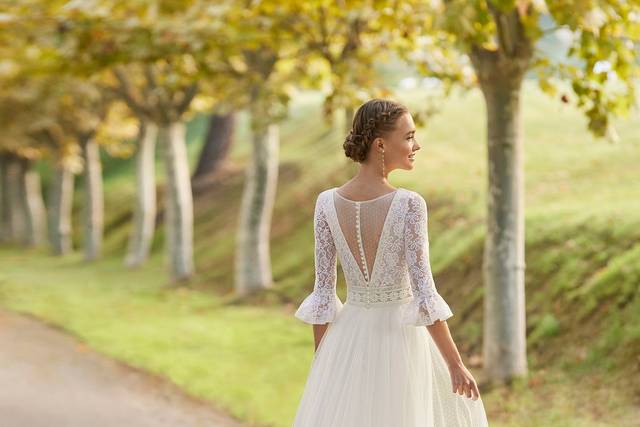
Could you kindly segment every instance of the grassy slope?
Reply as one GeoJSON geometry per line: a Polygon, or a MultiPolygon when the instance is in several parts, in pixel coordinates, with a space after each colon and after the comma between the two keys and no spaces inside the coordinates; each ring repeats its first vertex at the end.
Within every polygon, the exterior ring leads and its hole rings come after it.
{"type": "MultiPolygon", "coordinates": [[[[291,118],[283,125],[279,185],[272,230],[272,264],[276,286],[262,296],[259,308],[235,300],[231,293],[235,222],[248,152],[246,116],[240,116],[238,142],[233,148],[227,174],[218,188],[200,194],[196,203],[196,261],[199,273],[188,290],[165,287],[162,229],[155,237],[153,260],[141,270],[128,272],[121,268],[122,253],[126,244],[133,191],[131,161],[109,160],[106,169],[107,224],[107,257],[93,266],[82,265],[79,253],[59,261],[40,251],[23,252],[6,248],[0,254],[3,265],[0,275],[0,303],[16,310],[30,312],[70,330],[99,350],[168,377],[192,393],[213,400],[241,418],[267,424],[290,425],[312,356],[310,328],[291,317],[296,305],[311,289],[313,278],[312,204],[318,191],[343,182],[357,170],[340,154],[341,132],[326,127],[317,118],[317,95],[303,94],[291,108],[291,118]]],[[[623,379],[639,374],[640,332],[638,286],[640,282],[640,189],[633,183],[640,155],[638,128],[621,122],[619,145],[591,139],[579,114],[529,88],[525,97],[527,244],[527,302],[531,379],[511,391],[500,388],[482,393],[494,425],[561,426],[631,425],[631,411],[638,408],[638,389],[623,379]]],[[[417,135],[422,147],[414,170],[393,172],[391,183],[421,192],[429,204],[433,264],[439,289],[452,306],[451,328],[465,358],[480,353],[482,316],[481,266],[486,179],[483,104],[478,92],[447,101],[442,113],[417,135]]],[[[205,121],[198,119],[190,126],[190,155],[195,161],[205,121]]],[[[339,296],[345,297],[344,281],[339,275],[339,296]]],[[[416,94],[400,96],[410,104],[418,99],[416,94]]],[[[75,240],[81,242],[77,226],[75,240]]]]}

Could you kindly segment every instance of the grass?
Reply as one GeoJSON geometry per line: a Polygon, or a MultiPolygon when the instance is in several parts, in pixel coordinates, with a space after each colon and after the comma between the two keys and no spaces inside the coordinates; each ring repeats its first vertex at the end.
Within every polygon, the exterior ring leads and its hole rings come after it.
{"type": "Polygon", "coordinates": [[[5,248],[0,253],[3,263],[11,266],[10,271],[4,270],[0,277],[0,300],[2,305],[19,312],[28,312],[53,324],[60,325],[96,350],[132,365],[165,376],[193,395],[211,400],[235,415],[251,422],[276,423],[293,417],[293,402],[281,405],[282,396],[295,396],[301,393],[302,380],[311,361],[312,340],[306,327],[291,321],[291,314],[281,307],[236,306],[225,304],[223,298],[204,292],[172,287],[163,282],[164,271],[160,258],[156,255],[144,269],[123,272],[119,260],[112,258],[89,265],[83,263],[79,253],[59,260],[37,251],[16,252],[5,248]],[[39,269],[33,269],[34,261],[39,269]]]}
{"type": "MultiPolygon", "coordinates": [[[[1,258],[11,267],[0,274],[0,303],[11,310],[30,313],[51,323],[60,325],[96,350],[134,366],[165,376],[191,394],[208,400],[241,419],[266,425],[285,426],[292,418],[311,360],[312,341],[309,327],[291,319],[293,307],[289,305],[271,307],[241,306],[229,304],[223,297],[185,287],[177,288],[169,286],[161,280],[164,270],[157,255],[141,270],[122,271],[119,260],[108,259],[89,265],[83,264],[78,253],[60,260],[38,251],[21,252],[5,248],[0,251],[1,258]]],[[[618,391],[618,381],[593,372],[576,375],[567,370],[542,368],[534,371],[528,381],[516,384],[512,389],[499,388],[482,393],[493,426],[585,426],[632,425],[631,410],[633,403],[629,397],[618,391]]]]}
{"type": "MultiPolygon", "coordinates": [[[[88,266],[78,253],[59,259],[42,251],[0,247],[0,304],[13,310],[31,313],[72,332],[98,351],[169,378],[191,393],[209,400],[244,420],[274,426],[290,425],[312,358],[311,328],[292,317],[294,310],[313,285],[313,203],[318,191],[342,183],[357,170],[341,155],[342,122],[331,128],[318,119],[318,94],[302,93],[291,108],[291,117],[282,125],[279,182],[271,232],[271,255],[275,287],[264,293],[258,304],[233,298],[233,257],[236,220],[249,149],[246,114],[239,115],[237,138],[229,157],[230,172],[220,185],[201,194],[196,202],[195,256],[198,273],[189,287],[169,287],[164,259],[162,226],[155,235],[153,257],[144,268],[128,271],[122,266],[133,194],[131,160],[109,159],[105,166],[107,210],[106,258],[88,266]]],[[[638,287],[640,274],[640,188],[637,184],[637,165],[640,161],[639,128],[629,121],[618,122],[619,144],[592,139],[579,113],[539,93],[531,84],[524,95],[526,218],[526,287],[528,346],[530,377],[509,388],[484,389],[483,396],[493,426],[632,426],[640,407],[640,389],[631,380],[640,373],[640,307],[638,287]]],[[[464,358],[480,355],[482,328],[482,243],[484,236],[486,155],[484,137],[484,108],[480,94],[476,91],[443,102],[442,111],[416,136],[422,146],[414,170],[393,172],[391,183],[423,193],[429,205],[432,260],[438,287],[455,312],[449,323],[464,358]]],[[[189,126],[189,154],[193,166],[205,127],[200,116],[189,126]]],[[[79,218],[80,197],[75,197],[74,243],[81,244],[79,218]]],[[[404,93],[397,97],[415,104],[424,93],[404,93]]],[[[343,277],[339,275],[338,294],[344,299],[346,292],[343,277]]],[[[162,166],[158,158],[158,178],[162,184],[162,166]]]]}

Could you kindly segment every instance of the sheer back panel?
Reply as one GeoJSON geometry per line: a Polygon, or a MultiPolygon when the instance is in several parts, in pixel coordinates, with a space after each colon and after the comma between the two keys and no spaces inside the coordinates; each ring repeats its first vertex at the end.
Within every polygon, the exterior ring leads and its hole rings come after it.
{"type": "Polygon", "coordinates": [[[348,199],[334,191],[334,201],[338,221],[343,235],[353,256],[356,261],[365,280],[369,284],[382,232],[396,190],[379,197],[365,201],[355,201],[348,199]]]}

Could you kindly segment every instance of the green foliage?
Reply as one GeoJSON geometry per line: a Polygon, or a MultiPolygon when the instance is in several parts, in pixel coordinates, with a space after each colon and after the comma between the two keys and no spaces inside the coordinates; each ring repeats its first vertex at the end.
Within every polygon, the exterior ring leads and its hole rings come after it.
{"type": "Polygon", "coordinates": [[[537,0],[471,1],[455,1],[413,2],[415,30],[396,47],[403,57],[413,62],[423,74],[439,78],[449,85],[460,84],[468,88],[474,81],[470,80],[468,55],[484,52],[497,56],[503,64],[525,60],[527,69],[534,71],[539,80],[541,89],[552,97],[557,96],[557,87],[560,82],[570,83],[574,96],[562,93],[560,101],[574,104],[583,111],[588,120],[588,128],[596,137],[606,136],[615,139],[611,117],[627,114],[636,104],[635,82],[640,75],[640,69],[636,60],[640,33],[640,3],[621,0],[612,0],[596,3],[587,0],[575,1],[557,0],[544,2],[537,0]],[[555,63],[542,51],[534,51],[530,62],[526,59],[528,46],[534,46],[547,32],[565,32],[571,39],[567,53],[568,57],[576,60],[574,64],[555,63]],[[553,28],[543,28],[542,17],[551,19],[553,28]]]}
{"type": "Polygon", "coordinates": [[[557,335],[560,331],[560,324],[557,318],[551,313],[544,313],[539,319],[536,323],[534,329],[527,338],[529,344],[535,343],[542,338],[549,337],[557,335]]]}
{"type": "Polygon", "coordinates": [[[583,284],[569,293],[567,297],[580,299],[586,301],[579,314],[582,318],[591,313],[597,308],[601,308],[601,302],[605,301],[614,306],[623,307],[628,303],[638,294],[640,285],[640,244],[636,244],[621,254],[607,259],[607,266],[593,275],[583,284]]]}
{"type": "Polygon", "coordinates": [[[195,111],[240,109],[249,106],[261,113],[259,127],[284,118],[296,87],[322,89],[326,95],[324,114],[328,120],[338,107],[353,107],[373,96],[389,96],[373,64],[395,53],[425,74],[441,79],[447,96],[454,85],[470,88],[477,82],[468,55],[480,51],[498,54],[504,63],[521,57],[540,79],[540,87],[551,96],[558,96],[558,82],[569,82],[573,96],[561,93],[561,100],[578,106],[588,118],[588,127],[594,135],[615,138],[610,117],[627,113],[635,104],[636,96],[633,83],[638,76],[637,54],[640,30],[639,3],[614,0],[600,2],[559,0],[425,1],[354,0],[343,4],[321,0],[298,2],[269,0],[245,4],[229,1],[211,3],[189,0],[175,0],[168,2],[126,2],[111,0],[72,2],[31,0],[9,6],[0,25],[0,40],[7,40],[2,52],[16,59],[4,72],[15,74],[17,69],[49,73],[62,71],[87,76],[119,66],[126,66],[120,76],[128,76],[132,110],[140,117],[157,121],[175,120],[190,107],[195,111]],[[554,63],[541,51],[535,51],[529,64],[526,51],[550,31],[563,31],[570,35],[569,57],[578,60],[571,64],[554,63]],[[542,17],[551,19],[553,28],[543,28],[542,17]],[[191,104],[192,91],[199,97],[191,104]]]}

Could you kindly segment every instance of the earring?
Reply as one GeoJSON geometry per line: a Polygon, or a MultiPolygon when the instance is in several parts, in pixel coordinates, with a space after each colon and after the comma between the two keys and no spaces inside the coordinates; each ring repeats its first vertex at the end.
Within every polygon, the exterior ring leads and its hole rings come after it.
{"type": "Polygon", "coordinates": [[[382,170],[382,174],[383,178],[385,176],[384,159],[384,150],[382,150],[381,155],[381,162],[382,170]]]}

